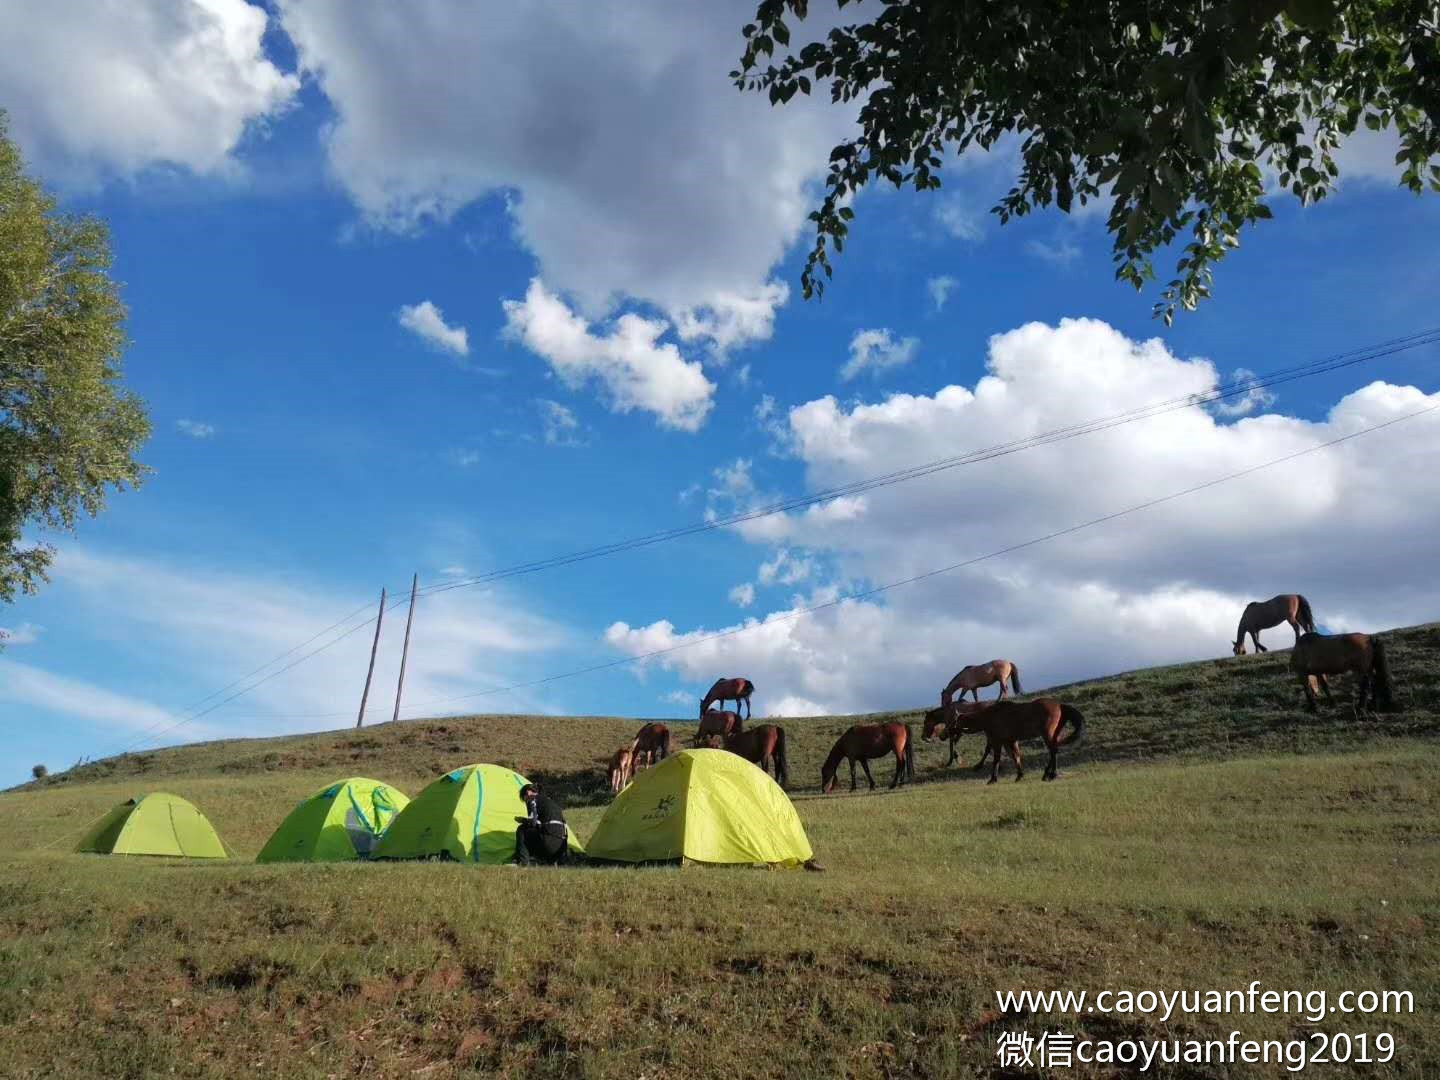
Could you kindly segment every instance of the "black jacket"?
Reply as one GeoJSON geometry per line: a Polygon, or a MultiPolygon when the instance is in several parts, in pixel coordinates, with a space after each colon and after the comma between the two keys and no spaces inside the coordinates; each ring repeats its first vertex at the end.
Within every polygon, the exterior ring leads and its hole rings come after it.
{"type": "MultiPolygon", "coordinates": [[[[563,811],[556,801],[541,793],[526,802],[528,818],[527,824],[544,827],[553,822],[565,823],[563,811]]],[[[546,828],[546,832],[555,832],[563,835],[562,829],[551,826],[546,828]]]]}

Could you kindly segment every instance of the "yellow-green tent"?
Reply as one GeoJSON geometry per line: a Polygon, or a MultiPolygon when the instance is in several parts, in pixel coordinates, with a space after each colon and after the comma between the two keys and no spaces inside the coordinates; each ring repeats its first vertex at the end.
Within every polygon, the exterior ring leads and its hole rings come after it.
{"type": "Polygon", "coordinates": [[[76,848],[77,852],[223,859],[227,857],[222,843],[211,824],[200,811],[185,799],[166,793],[157,792],[139,796],[117,806],[89,831],[76,848]]]}
{"type": "Polygon", "coordinates": [[[410,802],[404,793],[372,779],[353,777],[329,785],[300,802],[274,833],[256,858],[256,862],[307,861],[344,861],[368,857],[391,820],[410,802]]]}
{"type": "Polygon", "coordinates": [[[591,858],[628,862],[684,860],[713,864],[763,864],[797,866],[810,860],[813,853],[800,819],[786,793],[763,770],[735,754],[719,749],[684,750],[637,776],[612,802],[585,848],[591,858]]]}
{"type": "MultiPolygon", "coordinates": [[[[433,781],[395,817],[370,855],[374,859],[444,858],[478,864],[502,864],[514,858],[517,817],[527,813],[518,791],[529,781],[512,770],[492,764],[472,764],[455,770],[433,781]]],[[[569,837],[571,850],[581,850],[572,830],[569,837]]]]}

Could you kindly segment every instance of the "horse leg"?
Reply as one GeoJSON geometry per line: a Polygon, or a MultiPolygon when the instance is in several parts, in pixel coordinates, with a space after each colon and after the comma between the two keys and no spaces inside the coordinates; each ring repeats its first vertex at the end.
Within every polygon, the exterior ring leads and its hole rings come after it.
{"type": "Polygon", "coordinates": [[[1047,764],[1042,777],[1043,780],[1048,781],[1055,779],[1057,774],[1057,762],[1058,742],[1053,738],[1047,741],[1049,745],[1049,754],[1047,764]]]}
{"type": "Polygon", "coordinates": [[[898,786],[902,778],[904,762],[903,755],[897,747],[895,752],[896,764],[896,769],[890,787],[892,791],[898,786]]]}
{"type": "Polygon", "coordinates": [[[994,751],[991,767],[991,776],[987,784],[993,784],[997,782],[1000,762],[999,741],[993,738],[987,738],[987,751],[994,751]]]}
{"type": "Polygon", "coordinates": [[[867,759],[861,757],[860,763],[865,774],[869,785],[869,789],[873,791],[876,787],[867,759]]]}
{"type": "Polygon", "coordinates": [[[1325,696],[1327,704],[1333,704],[1334,699],[1329,686],[1327,676],[1322,674],[1315,677],[1317,683],[1325,696]]]}
{"type": "Polygon", "coordinates": [[[1019,741],[1015,739],[1010,746],[1010,753],[1016,768],[1016,782],[1019,782],[1023,777],[1023,759],[1019,741]]]}
{"type": "Polygon", "coordinates": [[[1295,636],[1295,643],[1297,646],[1301,635],[1301,631],[1298,621],[1293,617],[1287,617],[1287,621],[1291,626],[1295,636]]]}
{"type": "Polygon", "coordinates": [[[1303,675],[1300,678],[1307,701],[1307,710],[1313,713],[1318,711],[1318,706],[1316,696],[1312,686],[1313,676],[1303,675]]]}
{"type": "Polygon", "coordinates": [[[1250,634],[1257,653],[1265,652],[1269,650],[1259,642],[1258,630],[1251,630],[1250,634]]]}
{"type": "Polygon", "coordinates": [[[955,763],[960,759],[956,748],[958,739],[952,736],[949,740],[949,750],[950,754],[949,758],[945,764],[948,767],[955,763]]]}
{"type": "Polygon", "coordinates": [[[850,759],[851,791],[854,792],[857,786],[856,779],[856,762],[854,758],[850,759]]]}

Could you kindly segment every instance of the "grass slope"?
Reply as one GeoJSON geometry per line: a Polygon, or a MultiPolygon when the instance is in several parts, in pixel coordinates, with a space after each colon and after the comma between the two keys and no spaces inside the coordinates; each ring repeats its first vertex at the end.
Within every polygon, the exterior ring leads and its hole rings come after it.
{"type": "MultiPolygon", "coordinates": [[[[935,1077],[995,1075],[999,1033],[1056,1029],[1102,1037],[1300,1038],[1309,1030],[1396,1035],[1396,1060],[1366,1071],[1380,1077],[1433,1075],[1440,1066],[1440,910],[1438,626],[1387,634],[1405,711],[1357,723],[1344,705],[1309,716],[1279,654],[1139,672],[1051,691],[1086,711],[1087,743],[1061,760],[1061,782],[984,785],[968,770],[942,771],[943,747],[923,746],[915,788],[854,797],[813,795],[820,759],[851,717],[788,721],[797,806],[827,874],[691,869],[482,870],[441,864],[281,867],[66,855],[82,824],[133,792],[161,787],[196,801],[239,855],[251,857],[295,800],[341,774],[377,775],[413,793],[440,771],[475,759],[510,763],[566,792],[582,836],[600,817],[599,762],[636,724],[615,719],[467,718],[289,738],[205,744],[108,761],[0,797],[0,1076],[640,1076],[935,1077]],[[1333,1016],[1313,1026],[1298,1016],[1080,1016],[993,1017],[996,989],[1241,989],[1256,978],[1272,989],[1404,989],[1415,993],[1414,1015],[1333,1016]]],[[[1184,1065],[1156,1069],[1160,1077],[1222,1076],[1218,1070],[1184,1065]]],[[[1277,1076],[1284,1068],[1240,1064],[1223,1076],[1277,1076]]],[[[1304,1075],[1351,1075],[1314,1065],[1304,1075]]]]}

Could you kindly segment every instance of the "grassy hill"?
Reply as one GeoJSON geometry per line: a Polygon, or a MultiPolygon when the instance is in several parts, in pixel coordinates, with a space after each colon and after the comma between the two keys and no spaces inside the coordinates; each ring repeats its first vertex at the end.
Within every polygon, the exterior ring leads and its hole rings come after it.
{"type": "MultiPolygon", "coordinates": [[[[440,772],[474,760],[508,763],[562,793],[583,836],[604,812],[603,761],[637,724],[613,718],[469,717],[266,740],[230,740],[109,759],[0,796],[0,1076],[639,1076],[936,1077],[1040,1074],[996,1071],[995,1045],[1002,1032],[1059,1030],[1095,1038],[1303,1038],[1310,1031],[1395,1035],[1395,1059],[1366,1073],[1389,1078],[1440,1071],[1440,829],[1440,625],[1387,633],[1402,711],[1356,721],[1342,702],[1314,716],[1304,712],[1283,652],[1136,672],[1045,691],[1085,711],[1087,741],[1061,758],[1061,782],[985,785],[968,768],[943,770],[944,744],[921,746],[916,786],[871,794],[818,796],[819,762],[851,717],[787,720],[795,802],[826,873],[701,869],[486,870],[447,865],[256,866],[249,861],[293,802],[340,775],[375,775],[413,794],[440,772]],[[1256,980],[1278,990],[1407,989],[1416,996],[1413,1015],[1232,1016],[995,1015],[995,990],[1241,989],[1256,980]],[[197,802],[241,859],[222,865],[68,855],[82,825],[125,797],[161,787],[197,802]]],[[[1284,1067],[1237,1064],[1227,1073],[1195,1065],[1156,1066],[1157,1077],[1277,1076],[1284,1067]]],[[[1085,1078],[1123,1073],[1094,1066],[1058,1072],[1085,1078]]],[[[1350,1075],[1351,1070],[1311,1064],[1304,1075],[1350,1075]]]]}

